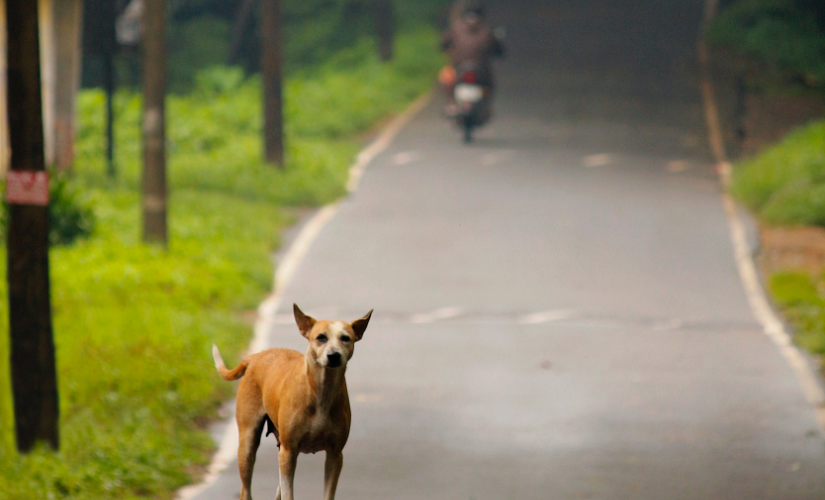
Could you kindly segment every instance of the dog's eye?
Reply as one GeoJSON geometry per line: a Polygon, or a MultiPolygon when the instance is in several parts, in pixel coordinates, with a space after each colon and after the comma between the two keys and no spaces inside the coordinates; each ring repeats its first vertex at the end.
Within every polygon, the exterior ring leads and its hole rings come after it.
{"type": "Polygon", "coordinates": [[[320,343],[326,343],[328,339],[329,338],[325,335],[323,334],[316,336],[316,340],[320,343]]]}
{"type": "Polygon", "coordinates": [[[346,336],[342,336],[341,339],[342,342],[350,342],[351,340],[351,338],[350,337],[345,335],[346,336]]]}

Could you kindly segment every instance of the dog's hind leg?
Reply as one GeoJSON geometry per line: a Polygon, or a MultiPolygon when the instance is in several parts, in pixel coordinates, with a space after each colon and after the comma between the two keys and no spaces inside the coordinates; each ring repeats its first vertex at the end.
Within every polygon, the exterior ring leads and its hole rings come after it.
{"type": "Polygon", "coordinates": [[[324,488],[325,492],[324,496],[325,500],[334,500],[336,490],[343,463],[343,457],[342,453],[338,452],[337,453],[328,451],[326,455],[325,466],[325,484],[324,488]]]}
{"type": "Polygon", "coordinates": [[[242,483],[242,488],[240,496],[240,500],[251,500],[251,488],[252,476],[257,453],[266,419],[260,417],[259,423],[252,425],[244,425],[243,427],[239,421],[239,437],[238,460],[239,470],[242,483]]]}

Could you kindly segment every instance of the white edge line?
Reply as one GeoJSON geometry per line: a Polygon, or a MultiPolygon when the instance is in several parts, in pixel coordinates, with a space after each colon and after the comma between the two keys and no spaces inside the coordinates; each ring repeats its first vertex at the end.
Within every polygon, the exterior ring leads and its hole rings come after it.
{"type": "MultiPolygon", "coordinates": [[[[247,352],[254,353],[268,348],[268,338],[275,321],[275,316],[283,298],[283,294],[305,256],[325,225],[338,212],[342,201],[336,201],[321,208],[304,226],[282,259],[278,263],[274,277],[274,292],[262,301],[257,310],[257,316],[254,327],[254,335],[247,352]]],[[[375,157],[388,147],[397,134],[427,105],[433,95],[431,90],[419,97],[389,124],[374,141],[357,155],[355,163],[350,167],[347,188],[348,193],[353,193],[357,188],[366,168],[375,157]]],[[[238,440],[237,423],[233,417],[228,419],[226,428],[206,473],[199,483],[186,486],[178,490],[175,496],[176,500],[189,500],[213,484],[224,470],[236,459],[238,440]]]]}
{"type": "MultiPolygon", "coordinates": [[[[742,219],[736,208],[736,203],[728,191],[731,178],[732,166],[727,160],[713,85],[708,74],[708,49],[701,37],[704,30],[702,28],[698,45],[699,61],[703,71],[701,90],[710,147],[717,162],[717,170],[723,189],[722,201],[728,221],[736,266],[750,307],[754,316],[761,325],[764,333],[771,341],[791,368],[800,385],[806,400],[813,408],[821,430],[825,430],[825,391],[819,381],[819,377],[786,330],[784,324],[774,311],[761,284],[742,219]]],[[[706,0],[703,24],[703,28],[715,17],[718,4],[718,0],[706,0]]]]}

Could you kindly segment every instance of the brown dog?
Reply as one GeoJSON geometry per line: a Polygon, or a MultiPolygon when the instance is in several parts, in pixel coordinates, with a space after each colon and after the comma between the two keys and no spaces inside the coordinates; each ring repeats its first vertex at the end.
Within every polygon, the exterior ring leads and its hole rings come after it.
{"type": "Polygon", "coordinates": [[[226,368],[217,347],[213,345],[213,355],[218,371],[224,380],[234,380],[243,377],[238,388],[236,407],[236,416],[239,433],[238,463],[242,485],[240,500],[251,500],[251,480],[257,451],[265,422],[268,434],[273,432],[280,443],[279,459],[280,481],[275,500],[293,500],[293,481],[298,454],[325,451],[325,500],[333,500],[343,462],[342,451],[348,438],[351,416],[346,384],[344,376],[347,362],[353,355],[355,342],[361,339],[368,325],[373,310],[363,317],[350,323],[339,321],[317,321],[304,313],[294,304],[294,315],[301,334],[310,341],[305,355],[290,349],[270,349],[248,356],[233,371],[226,368]]]}

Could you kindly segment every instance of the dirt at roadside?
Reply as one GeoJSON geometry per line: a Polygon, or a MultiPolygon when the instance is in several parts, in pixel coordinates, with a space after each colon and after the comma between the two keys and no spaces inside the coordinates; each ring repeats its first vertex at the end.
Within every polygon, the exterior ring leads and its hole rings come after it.
{"type": "Polygon", "coordinates": [[[758,259],[763,270],[769,275],[775,272],[786,271],[803,271],[812,275],[819,274],[825,271],[825,228],[817,227],[760,227],[760,233],[761,247],[758,259]]]}

